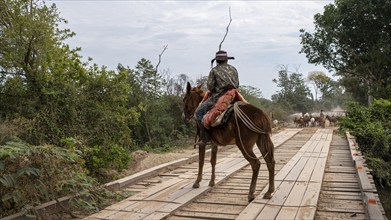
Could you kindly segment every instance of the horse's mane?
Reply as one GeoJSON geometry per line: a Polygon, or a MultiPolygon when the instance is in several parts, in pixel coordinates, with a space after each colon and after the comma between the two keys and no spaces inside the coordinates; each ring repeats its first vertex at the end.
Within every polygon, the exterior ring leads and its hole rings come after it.
{"type": "Polygon", "coordinates": [[[202,85],[194,87],[190,90],[193,92],[197,94],[201,97],[203,98],[205,96],[205,92],[202,88],[201,89],[202,85]]]}

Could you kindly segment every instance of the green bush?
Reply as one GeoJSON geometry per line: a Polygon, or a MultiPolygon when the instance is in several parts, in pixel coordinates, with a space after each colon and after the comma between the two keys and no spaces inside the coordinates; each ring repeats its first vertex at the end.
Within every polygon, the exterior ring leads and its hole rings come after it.
{"type": "Polygon", "coordinates": [[[390,122],[391,114],[391,100],[375,100],[373,104],[369,107],[362,106],[357,103],[349,103],[346,115],[340,122],[340,131],[344,132],[348,131],[355,136],[361,151],[367,156],[369,165],[374,170],[374,176],[382,186],[391,187],[391,176],[386,173],[390,173],[391,161],[391,126],[390,122]]]}
{"type": "Polygon", "coordinates": [[[373,170],[376,175],[377,182],[383,187],[391,186],[391,163],[388,163],[383,160],[380,158],[367,157],[367,163],[373,170]]]}
{"type": "Polygon", "coordinates": [[[0,204],[0,217],[4,217],[20,211],[28,212],[33,207],[66,195],[76,195],[82,192],[90,199],[97,200],[96,193],[89,193],[101,188],[97,185],[95,180],[87,176],[87,173],[84,167],[84,160],[82,159],[81,152],[73,149],[65,149],[49,145],[39,146],[31,146],[22,142],[8,142],[4,145],[0,146],[0,193],[1,197],[0,204]]]}
{"type": "Polygon", "coordinates": [[[86,166],[92,176],[94,176],[98,178],[100,182],[106,182],[116,178],[117,173],[127,168],[131,160],[131,155],[129,151],[122,147],[118,145],[114,145],[109,147],[99,146],[95,146],[91,148],[86,149],[85,154],[86,162],[86,166]]]}

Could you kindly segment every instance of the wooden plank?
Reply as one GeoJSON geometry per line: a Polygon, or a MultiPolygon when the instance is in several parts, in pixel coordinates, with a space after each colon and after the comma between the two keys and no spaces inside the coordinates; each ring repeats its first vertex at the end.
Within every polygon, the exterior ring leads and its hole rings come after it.
{"type": "Polygon", "coordinates": [[[245,197],[241,196],[236,198],[235,201],[233,201],[231,196],[227,197],[221,196],[216,196],[215,192],[214,194],[213,192],[213,197],[209,197],[203,198],[205,197],[197,198],[197,200],[193,202],[197,204],[208,204],[227,205],[235,205],[239,207],[242,206],[242,207],[246,207],[248,204],[247,197],[245,197]]]}
{"type": "Polygon", "coordinates": [[[216,179],[219,172],[220,175],[225,174],[224,176],[228,176],[234,172],[238,171],[239,170],[243,167],[249,165],[249,162],[247,160],[243,159],[242,159],[237,162],[239,163],[234,164],[230,167],[224,170],[222,169],[217,170],[216,168],[216,179]]]}
{"type": "MultiPolygon", "coordinates": [[[[208,210],[215,213],[225,213],[231,215],[237,215],[241,212],[242,208],[241,206],[234,205],[230,205],[212,204],[208,204],[208,210]]],[[[204,208],[201,204],[193,203],[181,209],[181,211],[192,211],[201,212],[205,209],[204,208]]]]}
{"type": "Polygon", "coordinates": [[[183,179],[172,178],[171,180],[165,181],[150,188],[142,192],[132,196],[122,201],[126,202],[128,200],[135,200],[137,201],[149,198],[149,197],[158,193],[170,187],[175,184],[177,184],[183,181],[189,181],[185,179],[181,180],[183,179]]]}
{"type": "Polygon", "coordinates": [[[275,180],[284,180],[289,173],[296,164],[311,145],[315,143],[312,141],[308,141],[303,146],[288,162],[289,163],[285,164],[283,168],[279,171],[275,177],[275,180]]]}
{"type": "MultiPolygon", "coordinates": [[[[252,204],[260,204],[264,203],[265,205],[257,218],[262,219],[273,219],[277,217],[281,219],[288,217],[292,218],[293,214],[298,213],[298,218],[313,218],[315,214],[316,206],[319,197],[322,179],[324,173],[328,150],[331,142],[329,134],[333,134],[329,130],[325,129],[326,130],[319,130],[310,138],[283,168],[279,171],[275,177],[276,180],[282,182],[277,187],[271,200],[261,199],[263,192],[258,196],[252,204]],[[300,181],[296,182],[299,178],[307,181],[300,181]],[[316,169],[316,173],[312,171],[316,169]],[[283,212],[279,210],[283,208],[283,212]],[[310,179],[312,182],[308,182],[310,179]]],[[[253,210],[251,203],[246,209],[253,210]]],[[[242,212],[239,217],[239,218],[243,217],[242,212]]],[[[257,211],[252,211],[253,213],[257,211]]]]}
{"type": "MultiPolygon", "coordinates": [[[[85,218],[82,219],[85,220],[101,220],[101,218],[91,217],[93,216],[89,216],[85,218]]],[[[7,220],[9,219],[3,218],[1,219],[3,220],[7,220]]]]}
{"type": "Polygon", "coordinates": [[[334,206],[338,207],[343,206],[362,206],[363,204],[361,200],[361,199],[356,200],[358,199],[352,200],[353,199],[345,200],[341,200],[334,198],[322,198],[323,201],[330,206],[334,206]]]}
{"type": "Polygon", "coordinates": [[[319,141],[315,147],[313,151],[314,153],[318,153],[322,152],[322,150],[325,142],[326,143],[325,141],[324,141],[319,141]]]}
{"type": "Polygon", "coordinates": [[[146,216],[144,219],[153,220],[160,220],[165,218],[171,213],[158,212],[154,212],[151,214],[146,216]]]}
{"type": "MultiPolygon", "coordinates": [[[[235,219],[236,215],[230,215],[222,213],[204,212],[200,212],[180,211],[176,213],[175,212],[175,216],[179,217],[179,219],[181,219],[187,217],[194,219],[219,219],[223,220],[225,219],[230,220],[235,219]]],[[[144,218],[147,219],[149,218],[144,218]]]]}
{"type": "Polygon", "coordinates": [[[371,192],[374,190],[371,184],[365,169],[364,166],[363,160],[359,157],[357,157],[355,161],[355,165],[356,165],[357,172],[359,179],[361,188],[363,192],[371,192]]]}
{"type": "Polygon", "coordinates": [[[316,207],[300,207],[298,210],[297,215],[296,213],[295,219],[312,219],[310,220],[314,219],[316,210],[316,207]]]}
{"type": "Polygon", "coordinates": [[[243,220],[256,219],[259,214],[263,209],[266,206],[264,205],[266,204],[262,203],[253,202],[243,210],[236,219],[241,220],[243,220]]]}
{"type": "Polygon", "coordinates": [[[117,211],[122,210],[130,206],[135,203],[137,202],[135,201],[129,201],[129,199],[125,199],[115,204],[109,206],[105,208],[105,210],[112,211],[117,211]]]}
{"type": "Polygon", "coordinates": [[[346,213],[342,212],[333,212],[317,211],[316,214],[315,219],[323,220],[326,219],[350,219],[359,220],[363,220],[367,219],[365,215],[366,214],[350,212],[346,213]]]}
{"type": "Polygon", "coordinates": [[[378,205],[378,200],[373,193],[365,192],[364,193],[364,201],[366,205],[365,207],[366,207],[369,219],[384,219],[384,218],[379,206],[378,205]]]}
{"type": "Polygon", "coordinates": [[[312,140],[311,142],[310,140],[310,143],[308,147],[308,148],[303,149],[304,152],[312,152],[310,153],[314,152],[315,149],[318,143],[318,141],[316,141],[312,140]]]}
{"type": "Polygon", "coordinates": [[[330,195],[348,195],[361,196],[361,192],[346,192],[330,191],[326,191],[322,190],[322,193],[330,195]]]}
{"type": "Polygon", "coordinates": [[[346,192],[361,192],[361,190],[357,188],[345,188],[329,187],[325,186],[324,189],[325,190],[335,191],[346,192]]]}
{"type": "Polygon", "coordinates": [[[293,181],[297,180],[299,176],[304,168],[309,158],[307,157],[301,157],[297,163],[295,165],[290,171],[288,175],[286,176],[285,180],[288,181],[293,181]]]}
{"type": "MultiPolygon", "coordinates": [[[[268,184],[267,184],[259,195],[255,198],[253,202],[248,205],[248,207],[252,205],[252,203],[262,203],[266,204],[269,200],[270,199],[263,199],[263,197],[266,193],[268,190],[268,184]]],[[[281,185],[284,182],[282,181],[275,181],[275,189],[278,189],[281,185]]]]}
{"type": "Polygon", "coordinates": [[[331,141],[329,140],[325,140],[327,141],[323,142],[323,144],[322,148],[321,153],[324,153],[321,155],[325,155],[327,156],[329,152],[331,144],[331,141]]]}
{"type": "MultiPolygon", "coordinates": [[[[251,219],[255,219],[265,206],[265,204],[270,200],[266,199],[263,199],[263,197],[267,191],[268,190],[267,185],[263,190],[254,200],[254,201],[247,205],[247,207],[241,212],[237,218],[238,219],[245,219],[243,220],[251,219]]],[[[277,188],[281,185],[282,181],[275,181],[275,187],[277,188]]]]}
{"type": "MultiPolygon", "coordinates": [[[[157,193],[137,201],[137,203],[131,205],[123,209],[125,211],[134,212],[151,213],[157,210],[165,205],[165,204],[170,203],[176,198],[182,196],[192,189],[192,180],[183,180],[157,193]]],[[[200,190],[207,187],[207,186],[200,184],[200,188],[194,190],[200,190]]]]}
{"type": "Polygon", "coordinates": [[[359,183],[355,182],[336,182],[332,181],[326,182],[324,180],[323,184],[328,187],[345,188],[360,188],[359,183]]]}
{"type": "Polygon", "coordinates": [[[344,212],[359,213],[363,213],[364,215],[364,208],[362,204],[345,204],[343,205],[336,206],[326,205],[318,205],[317,209],[322,211],[337,212],[344,212]]]}
{"type": "Polygon", "coordinates": [[[295,182],[287,181],[283,181],[280,186],[277,187],[275,192],[273,196],[270,200],[268,200],[267,204],[271,205],[275,205],[282,206],[284,203],[287,197],[287,195],[289,195],[293,187],[295,182]]]}
{"type": "Polygon", "coordinates": [[[281,206],[267,205],[265,205],[265,206],[257,217],[256,219],[262,219],[260,220],[269,219],[275,219],[279,212],[281,208],[281,206]]]}
{"type": "Polygon", "coordinates": [[[130,212],[122,211],[115,213],[116,214],[110,216],[104,220],[108,219],[106,220],[114,219],[112,220],[124,219],[128,219],[137,220],[142,219],[148,215],[148,213],[135,212],[130,212]]]}
{"type": "Polygon", "coordinates": [[[372,192],[376,192],[376,188],[372,185],[373,179],[368,173],[366,166],[364,162],[363,156],[361,154],[357,149],[358,146],[356,142],[354,137],[349,134],[349,132],[346,132],[347,140],[348,138],[349,147],[353,159],[355,164],[356,171],[358,176],[360,188],[362,192],[362,197],[365,207],[365,212],[368,219],[383,219],[385,218],[381,212],[382,206],[381,204],[378,204],[377,199],[372,192]]]}
{"type": "Polygon", "coordinates": [[[298,181],[309,181],[312,174],[314,170],[315,165],[317,161],[317,158],[309,158],[306,165],[300,174],[300,175],[297,180],[298,181]]]}
{"type": "MultiPolygon", "coordinates": [[[[168,215],[171,211],[175,210],[191,201],[199,195],[213,189],[207,185],[210,178],[211,166],[205,161],[203,177],[200,188],[193,190],[192,185],[196,175],[197,167],[183,164],[181,170],[160,174],[172,177],[168,180],[156,181],[151,182],[154,186],[146,188],[145,190],[120,202],[112,206],[108,207],[109,211],[104,211],[100,214],[108,219],[121,218],[134,218],[136,219],[149,217],[154,218],[161,218],[168,215]],[[188,170],[183,168],[189,168],[188,170]]],[[[216,168],[216,184],[225,179],[230,173],[234,172],[249,164],[243,157],[238,149],[234,149],[231,153],[218,154],[218,158],[216,168]]],[[[301,130],[300,129],[286,131],[273,136],[272,139],[276,147],[283,143],[301,130]]],[[[134,177],[126,177],[119,182],[123,183],[134,181],[134,177]]],[[[258,148],[254,146],[256,155],[261,156],[258,148]]],[[[137,174],[137,179],[145,177],[141,174],[137,174]]],[[[139,185],[138,188],[144,188],[144,185],[139,185]]],[[[248,194],[248,187],[244,191],[248,194]]]]}
{"type": "Polygon", "coordinates": [[[283,181],[289,173],[291,171],[292,167],[294,167],[301,157],[301,155],[304,153],[299,153],[299,152],[294,156],[293,156],[291,160],[287,161],[289,162],[284,165],[284,166],[275,176],[275,180],[278,181],[283,181]]]}
{"type": "Polygon", "coordinates": [[[117,214],[117,211],[111,210],[103,210],[101,211],[90,216],[89,215],[90,220],[91,218],[94,219],[106,219],[110,216],[115,214],[116,212],[117,214]]]}
{"type": "Polygon", "coordinates": [[[296,215],[298,211],[299,207],[282,207],[280,211],[275,219],[278,220],[282,220],[293,219],[296,215]]]}
{"type": "Polygon", "coordinates": [[[323,179],[323,175],[325,170],[325,166],[326,164],[327,158],[319,158],[317,161],[315,166],[314,169],[317,172],[313,172],[310,179],[311,182],[322,182],[323,179]]]}
{"type": "Polygon", "coordinates": [[[305,193],[301,202],[300,206],[305,207],[316,207],[318,200],[321,187],[321,182],[309,182],[307,189],[305,193]]]}
{"type": "Polygon", "coordinates": [[[362,198],[360,194],[359,196],[353,195],[337,195],[339,194],[334,195],[326,194],[323,192],[321,192],[320,196],[322,199],[322,201],[327,202],[329,198],[329,203],[332,203],[336,201],[337,200],[343,200],[354,201],[358,201],[362,202],[362,198]]]}
{"type": "Polygon", "coordinates": [[[284,131],[272,136],[272,138],[274,145],[280,145],[287,141],[289,139],[296,134],[302,130],[303,129],[286,129],[284,131]]]}
{"type": "Polygon", "coordinates": [[[305,192],[307,188],[308,184],[308,182],[296,182],[293,187],[290,193],[287,197],[285,203],[284,201],[284,206],[300,206],[302,200],[305,192]]]}
{"type": "Polygon", "coordinates": [[[153,210],[153,211],[170,212],[175,210],[183,205],[188,203],[193,200],[196,196],[200,195],[209,191],[213,188],[209,187],[207,182],[201,182],[199,188],[192,188],[193,183],[190,183],[186,185],[179,186],[173,191],[164,197],[167,202],[163,204],[159,207],[153,210]]]}

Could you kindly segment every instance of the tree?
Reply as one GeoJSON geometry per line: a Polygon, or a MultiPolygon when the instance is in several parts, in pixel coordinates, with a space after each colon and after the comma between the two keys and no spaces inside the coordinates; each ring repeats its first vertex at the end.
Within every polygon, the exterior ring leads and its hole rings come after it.
{"type": "Polygon", "coordinates": [[[310,72],[307,78],[314,86],[315,94],[315,104],[317,109],[331,109],[338,106],[342,106],[344,102],[348,97],[343,88],[340,82],[336,81],[329,77],[321,71],[314,71],[310,72]],[[319,92],[320,96],[318,99],[318,93],[319,92]]]}
{"type": "Polygon", "coordinates": [[[182,74],[172,77],[169,76],[169,74],[166,74],[166,77],[164,81],[166,83],[164,83],[166,88],[165,90],[165,94],[168,95],[180,96],[183,94],[186,87],[186,83],[191,80],[190,79],[186,74],[182,74]]]}
{"type": "Polygon", "coordinates": [[[30,102],[35,102],[36,108],[41,103],[46,101],[42,89],[45,85],[44,80],[47,80],[47,73],[54,68],[66,64],[70,60],[78,59],[78,55],[65,44],[62,42],[67,38],[71,37],[75,34],[66,28],[62,30],[58,28],[58,23],[67,21],[60,17],[54,4],[47,6],[40,1],[32,0],[17,0],[13,1],[3,0],[0,3],[0,57],[0,85],[4,85],[8,78],[19,77],[25,84],[29,91],[24,94],[24,98],[30,102]]]}
{"type": "MultiPolygon", "coordinates": [[[[389,22],[391,18],[391,0],[377,1],[379,0],[338,0],[333,4],[329,4],[325,6],[323,14],[317,14],[314,16],[315,32],[312,34],[301,29],[301,42],[302,46],[301,53],[305,53],[310,63],[321,64],[326,68],[334,72],[343,78],[349,78],[354,77],[357,81],[356,88],[361,88],[365,86],[369,104],[372,100],[372,96],[376,98],[391,98],[391,84],[390,69],[391,61],[389,58],[391,55],[391,23],[389,22]]],[[[345,87],[354,94],[354,88],[350,87],[345,87]]]]}
{"type": "Polygon", "coordinates": [[[59,23],[66,22],[59,14],[54,4],[47,6],[43,1],[27,0],[18,0],[12,1],[0,0],[0,77],[0,112],[2,120],[9,120],[17,118],[23,121],[25,140],[34,144],[49,143],[48,139],[55,142],[62,137],[68,135],[76,121],[77,86],[81,83],[86,73],[85,64],[80,61],[80,57],[77,53],[79,49],[71,49],[64,41],[75,34],[67,29],[59,29],[59,23]],[[56,136],[56,140],[50,139],[56,136]]]}
{"type": "Polygon", "coordinates": [[[137,79],[139,83],[144,94],[148,96],[150,98],[155,98],[159,96],[161,92],[162,83],[162,79],[161,75],[157,72],[155,67],[152,65],[150,61],[144,58],[142,58],[137,64],[135,70],[136,79],[137,79]]]}
{"type": "Polygon", "coordinates": [[[275,84],[282,89],[277,93],[272,96],[272,100],[280,104],[285,107],[285,109],[289,111],[293,111],[308,112],[312,107],[311,101],[308,97],[310,94],[309,88],[305,84],[302,74],[298,73],[297,71],[290,74],[288,72],[288,67],[280,65],[278,71],[279,75],[279,79],[272,79],[275,84]]]}
{"type": "Polygon", "coordinates": [[[249,86],[243,85],[239,87],[239,91],[242,96],[250,103],[257,107],[261,108],[261,103],[262,93],[259,89],[252,86],[249,86]]]}
{"type": "Polygon", "coordinates": [[[324,73],[320,71],[313,71],[309,73],[307,78],[309,82],[310,82],[313,84],[315,93],[315,101],[319,100],[318,99],[318,92],[321,87],[325,84],[328,79],[328,78],[325,73],[324,73]]]}

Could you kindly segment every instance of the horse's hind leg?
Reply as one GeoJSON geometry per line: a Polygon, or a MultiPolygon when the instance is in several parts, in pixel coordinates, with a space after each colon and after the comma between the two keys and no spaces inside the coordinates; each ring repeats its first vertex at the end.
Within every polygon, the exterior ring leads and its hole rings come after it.
{"type": "Polygon", "coordinates": [[[237,145],[241,151],[246,160],[250,163],[253,172],[252,174],[252,178],[249,191],[248,197],[248,201],[251,202],[253,199],[254,201],[255,196],[254,194],[255,192],[259,171],[261,164],[259,160],[254,153],[252,148],[253,144],[249,145],[242,146],[240,143],[237,143],[237,145]]]}
{"type": "Polygon", "coordinates": [[[211,178],[209,184],[209,186],[213,187],[215,184],[215,168],[217,157],[218,146],[214,144],[212,144],[211,156],[211,160],[210,163],[211,161],[212,171],[211,178]]]}
{"type": "Polygon", "coordinates": [[[260,135],[258,140],[257,141],[257,145],[259,149],[262,154],[264,159],[266,162],[269,174],[269,188],[263,198],[266,199],[270,199],[272,194],[273,193],[275,189],[274,182],[275,164],[274,155],[274,145],[270,138],[271,137],[267,134],[262,134],[264,135],[260,135]]]}
{"type": "Polygon", "coordinates": [[[199,184],[202,179],[202,175],[204,163],[205,153],[205,145],[201,145],[203,144],[199,145],[199,166],[197,178],[194,184],[193,183],[193,188],[199,188],[199,184]]]}

